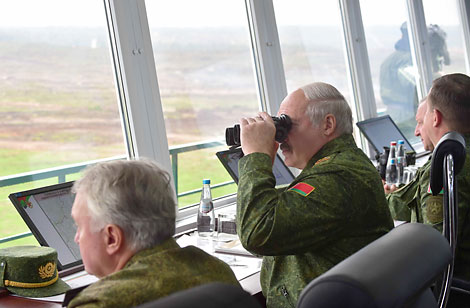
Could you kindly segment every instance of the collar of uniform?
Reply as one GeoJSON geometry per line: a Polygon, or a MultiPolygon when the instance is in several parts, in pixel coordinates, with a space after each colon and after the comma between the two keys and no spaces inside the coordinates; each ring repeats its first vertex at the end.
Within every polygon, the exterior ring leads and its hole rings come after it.
{"type": "Polygon", "coordinates": [[[305,169],[312,167],[317,161],[325,157],[342,151],[346,149],[350,149],[352,147],[356,147],[356,145],[353,136],[350,134],[344,134],[327,143],[314,155],[306,165],[305,169]]]}
{"type": "Polygon", "coordinates": [[[128,267],[142,259],[145,258],[150,255],[154,255],[154,254],[173,249],[181,248],[180,247],[174,238],[169,238],[169,239],[160,244],[150,248],[141,250],[135,254],[134,255],[127,263],[125,267],[128,267]]]}

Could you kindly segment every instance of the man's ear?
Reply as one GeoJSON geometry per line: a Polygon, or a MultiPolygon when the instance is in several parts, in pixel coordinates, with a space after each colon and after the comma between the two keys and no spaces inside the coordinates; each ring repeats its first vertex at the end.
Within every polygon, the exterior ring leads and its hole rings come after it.
{"type": "Polygon", "coordinates": [[[125,240],[124,237],[124,233],[122,229],[118,226],[114,224],[109,224],[104,227],[103,232],[103,237],[106,250],[109,255],[113,255],[118,252],[123,248],[125,240]]]}
{"type": "Polygon", "coordinates": [[[442,114],[439,110],[435,108],[432,112],[433,112],[433,127],[439,127],[442,123],[443,119],[443,115],[442,114]]]}
{"type": "Polygon", "coordinates": [[[324,120],[324,133],[326,136],[330,136],[335,133],[336,129],[336,120],[335,116],[331,114],[327,114],[324,120]]]}

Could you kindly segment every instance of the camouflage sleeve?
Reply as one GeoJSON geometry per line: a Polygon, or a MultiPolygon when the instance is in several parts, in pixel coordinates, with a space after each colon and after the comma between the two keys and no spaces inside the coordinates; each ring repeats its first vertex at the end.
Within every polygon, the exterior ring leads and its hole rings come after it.
{"type": "Polygon", "coordinates": [[[275,190],[275,179],[272,173],[271,160],[268,155],[260,153],[253,153],[242,158],[239,163],[239,180],[237,204],[237,230],[243,246],[255,254],[266,255],[296,254],[325,245],[330,241],[336,240],[345,230],[346,222],[354,210],[343,205],[341,200],[348,200],[348,191],[353,183],[348,183],[347,179],[335,170],[325,170],[318,168],[319,172],[302,179],[302,182],[309,184],[314,190],[306,196],[292,190],[275,190]]]}
{"type": "Polygon", "coordinates": [[[393,220],[405,221],[410,222],[411,220],[411,207],[415,208],[417,204],[416,203],[416,195],[419,185],[415,178],[414,180],[409,183],[403,187],[392,193],[386,195],[386,197],[393,220]]]}

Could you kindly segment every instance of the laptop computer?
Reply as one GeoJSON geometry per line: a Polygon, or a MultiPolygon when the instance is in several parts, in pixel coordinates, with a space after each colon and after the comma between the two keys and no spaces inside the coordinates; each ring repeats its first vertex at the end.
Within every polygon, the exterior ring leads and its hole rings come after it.
{"type": "MultiPolygon", "coordinates": [[[[232,178],[237,185],[239,178],[238,169],[238,163],[241,157],[243,157],[243,153],[241,148],[234,148],[236,149],[231,149],[217,152],[216,155],[220,161],[232,178]]],[[[295,177],[290,170],[284,163],[277,153],[273,166],[273,173],[276,179],[276,186],[282,185],[289,184],[293,181],[295,177]]]]}
{"type": "Polygon", "coordinates": [[[73,182],[67,182],[58,184],[10,194],[9,198],[41,246],[47,246],[55,248],[58,253],[58,270],[69,273],[82,270],[83,266],[79,248],[74,239],[76,227],[71,216],[71,210],[75,196],[71,190],[73,182]]]}
{"type": "Polygon", "coordinates": [[[415,152],[415,150],[392,119],[388,114],[384,116],[378,117],[358,122],[356,124],[362,133],[378,153],[383,153],[383,146],[389,147],[391,141],[405,140],[404,141],[407,151],[411,151],[415,152]]]}

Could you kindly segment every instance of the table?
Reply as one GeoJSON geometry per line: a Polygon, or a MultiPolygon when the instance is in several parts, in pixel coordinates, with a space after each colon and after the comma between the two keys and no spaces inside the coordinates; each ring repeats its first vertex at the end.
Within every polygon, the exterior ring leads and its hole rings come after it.
{"type": "MultiPolygon", "coordinates": [[[[260,270],[262,261],[260,258],[244,256],[239,254],[221,253],[216,252],[219,246],[216,238],[200,238],[194,233],[182,236],[177,240],[181,247],[193,245],[217,257],[228,264],[229,264],[244,290],[255,296],[259,295],[261,291],[260,282],[260,270]]],[[[31,307],[40,308],[57,308],[62,307],[61,303],[36,300],[19,297],[8,294],[0,293],[0,308],[27,308],[31,307]]]]}

